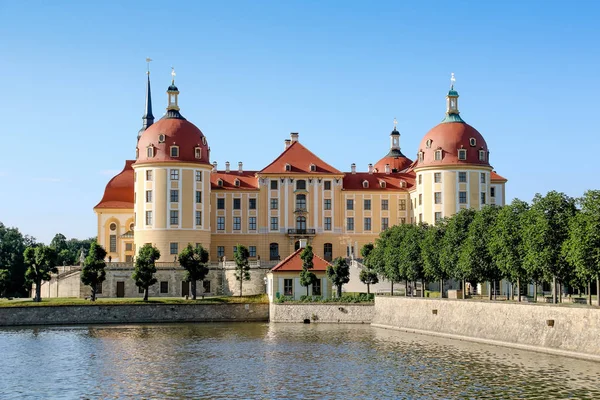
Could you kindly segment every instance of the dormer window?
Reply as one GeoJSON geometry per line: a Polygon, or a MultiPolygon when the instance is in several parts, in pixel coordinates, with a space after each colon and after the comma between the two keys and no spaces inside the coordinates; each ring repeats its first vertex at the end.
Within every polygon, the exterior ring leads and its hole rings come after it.
{"type": "Polygon", "coordinates": [[[148,146],[147,149],[147,157],[150,158],[154,157],[154,147],[152,146],[148,146]]]}
{"type": "Polygon", "coordinates": [[[475,147],[476,145],[476,139],[474,138],[470,138],[469,141],[469,143],[471,147],[475,147]]]}
{"type": "Polygon", "coordinates": [[[384,181],[380,181],[380,187],[382,188],[386,188],[386,182],[384,181]]]}
{"type": "Polygon", "coordinates": [[[289,171],[287,172],[291,171],[291,166],[290,164],[286,164],[285,167],[285,171],[289,171]]]}
{"type": "Polygon", "coordinates": [[[424,154],[421,150],[418,154],[418,158],[419,162],[423,162],[424,158],[424,154]]]}
{"type": "Polygon", "coordinates": [[[159,134],[158,141],[160,143],[164,143],[165,141],[165,135],[163,134],[159,134]]]}
{"type": "Polygon", "coordinates": [[[404,180],[400,180],[400,187],[402,188],[406,188],[407,184],[406,186],[406,181],[404,180]]]}
{"type": "Polygon", "coordinates": [[[459,149],[458,152],[458,160],[466,160],[467,156],[467,151],[464,149],[459,149]]]}
{"type": "Polygon", "coordinates": [[[432,139],[428,139],[426,142],[426,148],[431,148],[432,143],[432,139]]]}
{"type": "Polygon", "coordinates": [[[442,150],[436,150],[434,156],[436,161],[438,161],[442,160],[442,150]]]}
{"type": "Polygon", "coordinates": [[[310,171],[312,172],[316,172],[316,165],[312,164],[310,166],[310,171]]]}
{"type": "Polygon", "coordinates": [[[199,147],[195,147],[194,151],[195,153],[195,158],[197,159],[201,159],[201,148],[199,147]]]}
{"type": "Polygon", "coordinates": [[[236,179],[234,183],[236,187],[239,187],[240,185],[240,180],[238,179],[236,179]]]}
{"type": "Polygon", "coordinates": [[[362,184],[363,186],[363,188],[368,188],[369,186],[369,182],[366,180],[364,180],[362,184]]]}
{"type": "Polygon", "coordinates": [[[205,145],[206,145],[207,141],[206,142],[206,137],[203,136],[202,139],[202,144],[205,145]]]}
{"type": "Polygon", "coordinates": [[[220,187],[224,186],[223,185],[223,181],[224,180],[220,179],[217,181],[217,185],[220,187]]]}
{"type": "Polygon", "coordinates": [[[173,157],[179,157],[179,147],[177,146],[171,146],[170,149],[170,156],[173,157]]]}
{"type": "Polygon", "coordinates": [[[479,161],[486,161],[486,152],[483,150],[479,150],[479,161]]]}

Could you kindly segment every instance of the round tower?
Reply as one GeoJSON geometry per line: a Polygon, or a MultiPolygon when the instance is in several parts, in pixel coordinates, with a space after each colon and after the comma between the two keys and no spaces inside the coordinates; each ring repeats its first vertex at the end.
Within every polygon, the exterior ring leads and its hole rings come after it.
{"type": "Polygon", "coordinates": [[[374,169],[380,173],[395,173],[404,171],[412,165],[412,161],[401,152],[400,143],[400,134],[397,129],[397,121],[394,117],[394,128],[390,135],[390,150],[386,155],[375,164],[374,169]]]}
{"type": "Polygon", "coordinates": [[[190,243],[193,245],[202,244],[206,249],[210,249],[210,219],[209,210],[211,165],[209,159],[210,150],[205,136],[196,126],[185,119],[179,111],[178,100],[179,91],[174,82],[176,72],[172,71],[173,80],[167,90],[168,105],[166,114],[158,121],[147,127],[139,137],[136,150],[136,160],[133,165],[135,194],[134,202],[135,228],[134,242],[136,250],[148,242],[159,248],[161,255],[159,262],[173,262],[181,250],[190,243]]]}
{"type": "Polygon", "coordinates": [[[451,87],[446,97],[447,101],[446,115],[443,121],[428,132],[421,141],[414,170],[416,177],[416,189],[411,195],[413,206],[415,222],[435,223],[439,219],[453,215],[463,208],[480,208],[489,202],[490,175],[492,168],[489,163],[489,151],[483,136],[474,128],[466,123],[461,117],[458,108],[458,93],[454,88],[454,74],[452,74],[451,87]]]}

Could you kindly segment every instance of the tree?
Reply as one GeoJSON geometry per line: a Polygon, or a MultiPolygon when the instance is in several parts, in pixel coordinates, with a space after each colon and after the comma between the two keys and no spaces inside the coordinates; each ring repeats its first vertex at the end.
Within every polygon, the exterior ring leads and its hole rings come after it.
{"type": "Polygon", "coordinates": [[[541,272],[546,280],[552,281],[552,293],[553,303],[557,303],[557,281],[564,282],[570,277],[571,268],[562,251],[563,244],[569,235],[569,222],[576,212],[575,200],[563,193],[552,191],[545,196],[535,195],[530,209],[527,214],[524,232],[525,256],[525,268],[534,276],[541,272]]]}
{"type": "Polygon", "coordinates": [[[96,297],[97,287],[106,279],[105,264],[104,260],[107,253],[103,247],[95,242],[92,242],[88,253],[85,259],[85,261],[80,274],[81,282],[85,285],[90,286],[91,290],[91,301],[95,301],[96,297]]]}
{"type": "MultiPolygon", "coordinates": [[[[502,275],[512,282],[517,282],[518,301],[521,302],[521,283],[529,281],[530,277],[524,266],[525,250],[523,232],[526,221],[526,217],[529,207],[527,203],[518,199],[514,199],[511,203],[500,208],[494,224],[491,229],[489,241],[489,250],[496,266],[502,275]]],[[[491,281],[490,288],[494,285],[495,292],[495,282],[491,281]]],[[[490,300],[492,297],[492,290],[490,290],[490,300]]]]}
{"type": "Polygon", "coordinates": [[[368,243],[363,246],[361,250],[361,254],[363,258],[363,265],[366,267],[360,271],[359,278],[362,283],[367,285],[367,294],[370,295],[370,284],[376,284],[380,281],[376,272],[370,268],[371,259],[370,258],[374,253],[374,246],[372,243],[368,243]]]}
{"type": "Polygon", "coordinates": [[[0,298],[3,297],[8,297],[8,296],[7,292],[11,285],[11,280],[10,271],[6,269],[0,269],[0,298]]]}
{"type": "MultiPolygon", "coordinates": [[[[563,253],[567,261],[575,267],[575,275],[583,282],[588,283],[595,279],[597,288],[597,305],[600,305],[600,190],[587,190],[582,198],[578,199],[580,210],[571,220],[569,226],[569,234],[563,245],[563,253]]],[[[591,293],[589,285],[588,290],[589,303],[591,304],[591,293]]]]}
{"type": "Polygon", "coordinates": [[[450,272],[442,268],[442,264],[440,261],[440,248],[445,232],[447,221],[445,219],[441,221],[438,221],[435,226],[430,226],[425,230],[423,239],[421,243],[421,249],[423,261],[423,271],[425,278],[431,281],[438,280],[440,283],[440,297],[443,297],[444,289],[444,281],[450,278],[450,272]]]}
{"type": "Polygon", "coordinates": [[[300,284],[306,287],[306,295],[309,296],[309,286],[314,284],[318,280],[315,274],[310,271],[314,267],[313,263],[313,259],[314,255],[313,253],[312,246],[308,245],[302,250],[300,255],[302,262],[302,270],[300,273],[300,284]]]}
{"type": "MultiPolygon", "coordinates": [[[[398,263],[401,277],[402,275],[407,282],[406,286],[408,287],[408,282],[412,282],[416,288],[416,282],[422,280],[423,291],[422,295],[424,295],[424,284],[423,261],[421,248],[421,244],[425,228],[424,225],[405,224],[396,226],[401,233],[401,241],[398,247],[398,263]]],[[[412,289],[409,295],[413,295],[412,289]]]]}
{"type": "Polygon", "coordinates": [[[468,235],[468,229],[475,215],[475,210],[471,209],[462,209],[448,220],[442,241],[440,251],[440,263],[443,270],[450,272],[450,276],[462,282],[463,292],[463,299],[465,295],[464,284],[467,278],[471,278],[469,271],[458,269],[458,264],[461,248],[468,235]]]}
{"type": "Polygon", "coordinates": [[[155,263],[160,257],[160,251],[155,247],[148,243],[143,246],[139,249],[138,256],[136,257],[134,271],[131,278],[135,281],[136,285],[144,290],[144,301],[148,301],[148,288],[158,282],[154,275],[157,272],[155,263]]]}
{"type": "Polygon", "coordinates": [[[342,285],[348,283],[350,279],[350,269],[345,259],[341,257],[338,257],[334,260],[333,265],[328,265],[326,272],[327,276],[331,281],[337,288],[337,294],[338,298],[342,296],[342,285]]]}
{"type": "Polygon", "coordinates": [[[197,293],[196,286],[198,280],[203,281],[210,270],[206,265],[209,259],[209,253],[205,250],[201,244],[194,247],[190,243],[188,246],[181,251],[178,257],[180,265],[187,271],[185,278],[186,282],[191,282],[192,300],[196,300],[197,293]]]}
{"type": "Polygon", "coordinates": [[[57,273],[56,263],[57,255],[55,249],[51,247],[43,245],[35,247],[28,247],[24,253],[24,259],[28,267],[25,273],[26,282],[35,284],[36,286],[34,301],[39,303],[41,300],[41,287],[42,281],[49,281],[51,278],[51,273],[57,273]]]}
{"type": "Polygon", "coordinates": [[[8,228],[0,222],[0,267],[9,271],[10,281],[9,286],[6,290],[6,295],[26,296],[28,291],[25,284],[25,272],[27,268],[24,259],[24,251],[29,246],[35,246],[35,239],[26,235],[22,235],[17,228],[8,228]]]}
{"type": "Polygon", "coordinates": [[[58,255],[59,253],[64,250],[68,250],[67,241],[66,236],[60,233],[57,233],[53,238],[51,241],[49,246],[54,248],[58,255]]]}
{"type": "Polygon", "coordinates": [[[237,244],[235,255],[235,261],[236,265],[235,274],[236,280],[240,281],[240,292],[239,296],[242,296],[243,281],[249,281],[251,278],[250,273],[249,260],[248,262],[249,254],[249,250],[245,246],[237,244]]]}

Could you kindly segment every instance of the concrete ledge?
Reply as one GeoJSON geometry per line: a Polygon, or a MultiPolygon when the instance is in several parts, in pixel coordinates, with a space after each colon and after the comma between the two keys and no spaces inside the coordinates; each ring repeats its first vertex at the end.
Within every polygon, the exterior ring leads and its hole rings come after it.
{"type": "Polygon", "coordinates": [[[473,342],[490,345],[506,347],[554,355],[558,355],[563,356],[590,361],[600,362],[600,356],[589,354],[568,351],[543,347],[513,343],[495,340],[485,339],[466,336],[438,332],[407,328],[381,324],[371,323],[371,327],[386,329],[401,331],[411,333],[447,338],[457,340],[473,342]]]}
{"type": "Polygon", "coordinates": [[[356,324],[369,324],[372,320],[374,311],[374,307],[372,303],[364,304],[282,304],[271,304],[269,312],[271,322],[288,323],[303,323],[306,319],[313,323],[333,323],[356,324]]]}

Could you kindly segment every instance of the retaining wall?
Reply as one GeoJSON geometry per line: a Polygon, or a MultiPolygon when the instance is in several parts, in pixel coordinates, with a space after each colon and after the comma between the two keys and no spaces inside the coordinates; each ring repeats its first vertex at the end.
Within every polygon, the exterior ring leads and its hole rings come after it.
{"type": "Polygon", "coordinates": [[[502,302],[394,297],[379,297],[375,299],[373,326],[441,336],[520,348],[600,361],[600,309],[587,307],[570,307],[540,304],[519,304],[502,302]]]}
{"type": "Polygon", "coordinates": [[[371,323],[373,316],[374,308],[373,304],[270,304],[270,322],[281,322],[300,323],[307,319],[314,323],[371,323]]]}
{"type": "Polygon", "coordinates": [[[0,307],[0,326],[35,325],[68,325],[72,324],[137,323],[186,322],[220,322],[269,321],[269,304],[263,304],[138,304],[133,305],[95,305],[73,306],[39,306],[17,307],[0,307]]]}

